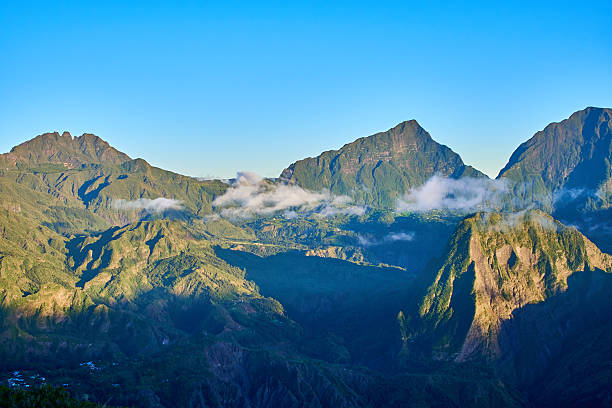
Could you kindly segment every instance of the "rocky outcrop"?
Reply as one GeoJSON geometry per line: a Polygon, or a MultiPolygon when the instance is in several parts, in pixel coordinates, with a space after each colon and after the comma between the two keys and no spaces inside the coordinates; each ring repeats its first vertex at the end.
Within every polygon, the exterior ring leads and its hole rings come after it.
{"type": "MultiPolygon", "coordinates": [[[[434,358],[458,361],[482,360],[494,362],[516,381],[528,383],[542,373],[553,358],[561,354],[561,348],[577,328],[578,322],[591,321],[593,326],[597,320],[583,307],[582,302],[600,297],[601,290],[612,277],[612,257],[602,252],[591,242],[576,230],[565,226],[540,211],[535,210],[516,214],[491,214],[481,213],[466,219],[459,225],[449,244],[446,257],[431,270],[411,323],[401,321],[407,334],[405,347],[414,351],[422,347],[434,358]]],[[[602,310],[612,310],[612,300],[601,304],[602,310]]]]}

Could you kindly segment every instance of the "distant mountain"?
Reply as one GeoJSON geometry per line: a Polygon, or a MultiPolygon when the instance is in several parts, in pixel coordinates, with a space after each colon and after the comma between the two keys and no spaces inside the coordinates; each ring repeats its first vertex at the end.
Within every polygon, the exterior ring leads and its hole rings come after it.
{"type": "Polygon", "coordinates": [[[524,197],[540,201],[552,200],[551,204],[556,205],[555,200],[575,199],[582,197],[593,206],[609,206],[609,201],[612,191],[612,109],[590,107],[572,114],[569,118],[558,123],[551,123],[543,130],[538,132],[530,139],[519,146],[511,156],[506,166],[500,172],[497,178],[504,178],[516,182],[516,191],[524,197]]]}
{"type": "Polygon", "coordinates": [[[569,118],[558,123],[552,123],[517,148],[506,165],[500,172],[497,178],[511,181],[513,202],[520,207],[527,207],[535,204],[567,223],[576,225],[588,236],[606,251],[612,251],[612,207],[612,109],[590,107],[572,114],[569,118]]]}
{"type": "Polygon", "coordinates": [[[387,131],[359,139],[342,147],[338,150],[327,151],[314,158],[307,158],[292,164],[282,172],[280,178],[314,191],[328,189],[337,194],[346,194],[352,196],[358,203],[387,208],[395,208],[397,198],[410,189],[424,184],[433,175],[438,174],[452,178],[469,177],[486,177],[482,172],[464,164],[460,156],[447,147],[436,142],[430,136],[414,119],[402,123],[387,131]]]}
{"type": "Polygon", "coordinates": [[[117,165],[130,160],[129,156],[117,150],[96,135],[84,133],[83,135],[73,138],[68,131],[61,134],[54,132],[40,135],[15,147],[8,154],[3,154],[0,163],[4,166],[26,165],[31,166],[49,163],[60,164],[67,168],[74,168],[86,164],[96,164],[117,165]]]}
{"type": "Polygon", "coordinates": [[[87,134],[74,138],[65,131],[61,136],[58,132],[42,134],[13,148],[10,153],[0,154],[0,196],[2,200],[2,207],[40,221],[59,233],[79,233],[104,230],[113,225],[121,225],[144,218],[151,218],[161,214],[183,217],[199,216],[212,212],[211,203],[215,196],[225,192],[228,185],[218,180],[203,181],[154,167],[142,159],[133,159],[112,147],[98,136],[87,134]],[[159,198],[166,198],[174,206],[146,208],[147,201],[159,198]]]}
{"type": "MultiPolygon", "coordinates": [[[[541,379],[552,363],[563,361],[565,348],[574,343],[578,337],[591,331],[596,332],[612,318],[612,298],[608,295],[612,289],[612,256],[603,253],[577,230],[565,226],[538,209],[524,213],[502,214],[479,213],[462,221],[449,242],[445,255],[420,277],[420,295],[411,315],[400,315],[406,358],[417,358],[420,352],[431,358],[455,361],[489,361],[498,367],[510,381],[525,388],[541,379]]],[[[609,356],[606,351],[594,348],[589,353],[609,356]]],[[[586,375],[589,371],[583,367],[579,373],[586,375]]]]}

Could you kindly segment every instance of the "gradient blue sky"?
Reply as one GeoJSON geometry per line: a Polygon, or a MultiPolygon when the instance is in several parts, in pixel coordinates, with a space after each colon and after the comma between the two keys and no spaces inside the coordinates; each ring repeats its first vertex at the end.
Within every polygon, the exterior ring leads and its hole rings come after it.
{"type": "Polygon", "coordinates": [[[465,161],[494,177],[518,145],[551,121],[558,121],[587,106],[612,106],[612,1],[499,3],[405,2],[181,2],[110,2],[14,1],[0,4],[0,152],[6,152],[13,146],[46,131],[92,132],[133,157],[142,157],[154,165],[189,175],[228,177],[241,169],[275,177],[291,162],[389,128],[404,120],[415,119],[438,141],[458,152],[465,161]]]}

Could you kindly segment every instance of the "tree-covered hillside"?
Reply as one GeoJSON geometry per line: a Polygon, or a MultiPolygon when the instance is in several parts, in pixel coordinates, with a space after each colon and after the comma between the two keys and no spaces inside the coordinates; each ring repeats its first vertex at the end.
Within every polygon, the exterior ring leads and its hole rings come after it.
{"type": "Polygon", "coordinates": [[[466,177],[487,177],[470,166],[465,165],[459,156],[449,148],[434,141],[431,137],[414,119],[400,124],[390,130],[359,139],[342,147],[338,150],[327,151],[314,158],[307,158],[292,164],[282,172],[280,178],[297,184],[309,190],[319,190],[326,189],[338,194],[348,194],[360,203],[382,208],[395,208],[397,199],[411,188],[420,186],[435,174],[453,178],[466,177]]]}

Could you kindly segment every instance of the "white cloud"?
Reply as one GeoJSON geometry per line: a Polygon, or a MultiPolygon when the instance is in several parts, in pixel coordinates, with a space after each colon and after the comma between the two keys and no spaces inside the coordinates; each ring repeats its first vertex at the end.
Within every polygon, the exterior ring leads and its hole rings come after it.
{"type": "Polygon", "coordinates": [[[433,210],[469,211],[498,208],[502,197],[508,190],[507,182],[503,180],[494,180],[483,178],[471,178],[451,179],[435,175],[424,184],[411,190],[397,201],[397,211],[408,211],[425,212],[433,210]]]}
{"type": "Polygon", "coordinates": [[[150,199],[142,198],[130,201],[122,199],[113,200],[112,205],[114,209],[125,210],[140,209],[150,213],[157,213],[172,209],[177,210],[183,209],[182,202],[178,200],[160,197],[155,199],[150,199]]]}
{"type": "Polygon", "coordinates": [[[563,188],[558,190],[554,192],[553,197],[553,204],[555,205],[571,203],[573,201],[580,199],[587,199],[589,198],[597,200],[606,200],[609,195],[609,187],[605,184],[596,190],[580,188],[563,188]]]}
{"type": "Polygon", "coordinates": [[[573,188],[571,189],[561,189],[555,192],[553,196],[553,201],[555,202],[563,200],[566,200],[570,201],[574,200],[585,193],[586,189],[577,189],[573,188]]]}
{"type": "Polygon", "coordinates": [[[265,179],[259,175],[253,172],[243,171],[245,172],[238,172],[235,180],[233,181],[234,185],[255,185],[260,183],[265,179]]]}
{"type": "Polygon", "coordinates": [[[297,212],[292,210],[288,210],[284,212],[283,216],[287,219],[289,220],[297,218],[298,216],[297,212]]]}
{"type": "Polygon", "coordinates": [[[612,222],[604,220],[603,222],[591,224],[586,227],[589,233],[597,233],[601,234],[612,235],[612,222]]]}
{"type": "Polygon", "coordinates": [[[333,196],[328,192],[311,192],[298,186],[284,183],[278,184],[266,180],[254,173],[246,172],[240,172],[224,195],[215,198],[212,204],[223,216],[229,218],[248,218],[260,215],[270,215],[283,210],[286,219],[295,218],[299,215],[317,214],[323,216],[333,216],[341,214],[358,215],[365,213],[365,208],[350,205],[351,199],[346,196],[333,196]]]}
{"type": "Polygon", "coordinates": [[[408,232],[410,233],[402,232],[394,232],[396,233],[391,233],[386,237],[388,241],[393,241],[391,242],[400,241],[410,241],[414,240],[415,234],[414,232],[408,232]]]}
{"type": "Polygon", "coordinates": [[[347,215],[360,216],[366,213],[366,208],[363,206],[348,206],[338,207],[334,204],[330,204],[324,206],[315,213],[324,217],[332,217],[338,215],[347,215]]]}
{"type": "Polygon", "coordinates": [[[357,237],[357,242],[359,246],[366,247],[375,245],[375,241],[371,236],[367,235],[358,234],[357,237]]]}
{"type": "Polygon", "coordinates": [[[220,215],[216,214],[208,214],[210,215],[205,215],[203,218],[204,221],[207,222],[217,221],[217,220],[221,219],[220,215]]]}
{"type": "Polygon", "coordinates": [[[357,241],[358,245],[363,247],[376,246],[399,241],[409,242],[414,240],[415,236],[415,232],[393,232],[381,238],[377,238],[372,235],[368,234],[357,234],[357,241]]]}
{"type": "Polygon", "coordinates": [[[530,222],[538,225],[544,229],[553,231],[558,229],[558,227],[554,220],[540,212],[529,209],[526,209],[514,212],[507,212],[497,213],[501,217],[493,223],[491,223],[491,218],[495,213],[485,213],[480,215],[484,226],[498,231],[505,232],[524,225],[530,222]]]}

